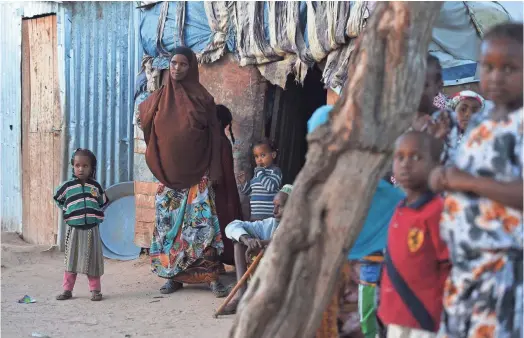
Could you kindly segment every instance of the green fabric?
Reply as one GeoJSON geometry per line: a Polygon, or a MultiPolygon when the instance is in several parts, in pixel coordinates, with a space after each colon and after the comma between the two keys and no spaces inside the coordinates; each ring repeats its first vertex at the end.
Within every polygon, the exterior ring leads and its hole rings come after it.
{"type": "Polygon", "coordinates": [[[366,338],[375,338],[378,331],[378,327],[376,315],[376,287],[371,285],[365,285],[359,284],[359,293],[358,297],[359,307],[359,313],[361,325],[362,332],[366,338]]]}

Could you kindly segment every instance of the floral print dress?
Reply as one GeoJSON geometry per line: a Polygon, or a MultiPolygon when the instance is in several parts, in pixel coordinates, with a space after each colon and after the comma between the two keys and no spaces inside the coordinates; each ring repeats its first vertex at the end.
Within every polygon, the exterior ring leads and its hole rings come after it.
{"type": "Polygon", "coordinates": [[[204,283],[210,283],[217,280],[220,270],[220,265],[218,257],[224,250],[218,219],[214,202],[214,194],[208,177],[204,176],[200,183],[188,189],[170,189],[160,184],[156,196],[156,223],[151,244],[150,253],[152,271],[160,277],[168,278],[181,283],[193,284],[204,283]]]}
{"type": "MultiPolygon", "coordinates": [[[[452,192],[447,195],[441,221],[441,235],[449,247],[453,268],[445,286],[444,299],[444,310],[439,336],[453,338],[480,337],[515,338],[522,337],[523,293],[523,212],[500,204],[487,198],[467,193],[452,192]]],[[[522,108],[501,121],[490,120],[483,112],[471,120],[468,130],[461,143],[454,161],[458,168],[477,176],[490,177],[499,181],[512,181],[522,177],[523,158],[522,153],[522,108]]]]}

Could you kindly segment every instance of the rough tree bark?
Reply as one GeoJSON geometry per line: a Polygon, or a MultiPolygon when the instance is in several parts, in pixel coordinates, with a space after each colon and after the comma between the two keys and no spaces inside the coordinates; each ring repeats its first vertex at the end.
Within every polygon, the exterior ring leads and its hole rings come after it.
{"type": "Polygon", "coordinates": [[[423,90],[427,51],[433,25],[439,13],[441,2],[379,2],[351,58],[348,71],[349,79],[342,96],[332,112],[330,123],[320,127],[308,137],[309,147],[306,163],[295,181],[295,186],[277,235],[268,249],[240,304],[230,337],[306,338],[313,337],[320,323],[322,313],[330,300],[339,270],[360,230],[378,181],[390,161],[391,150],[396,138],[407,129],[416,110],[423,90]]]}

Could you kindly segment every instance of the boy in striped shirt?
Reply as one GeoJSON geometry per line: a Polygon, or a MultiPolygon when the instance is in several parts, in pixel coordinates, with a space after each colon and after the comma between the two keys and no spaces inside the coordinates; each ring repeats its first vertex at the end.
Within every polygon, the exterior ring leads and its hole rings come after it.
{"type": "Polygon", "coordinates": [[[282,183],[282,172],[274,163],[277,155],[277,151],[273,144],[268,139],[263,139],[255,144],[253,148],[253,154],[257,167],[255,168],[253,177],[250,181],[246,181],[245,172],[240,173],[237,178],[240,185],[240,189],[241,193],[250,197],[251,214],[250,221],[262,220],[273,217],[273,200],[275,196],[279,191],[282,183]]]}

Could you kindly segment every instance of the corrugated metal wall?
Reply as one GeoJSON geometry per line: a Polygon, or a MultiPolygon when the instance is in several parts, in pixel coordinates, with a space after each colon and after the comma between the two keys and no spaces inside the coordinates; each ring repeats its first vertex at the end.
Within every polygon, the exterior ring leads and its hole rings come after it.
{"type": "Polygon", "coordinates": [[[0,164],[1,168],[0,177],[0,223],[3,231],[22,231],[21,146],[21,19],[39,15],[55,13],[57,17],[58,44],[61,97],[61,105],[64,115],[64,129],[68,150],[63,158],[68,177],[72,172],[67,164],[74,149],[84,147],[92,149],[98,157],[98,179],[104,187],[133,179],[133,101],[135,77],[139,69],[142,53],[138,36],[140,11],[134,8],[135,2],[69,2],[61,3],[41,2],[0,3],[0,164]]]}
{"type": "Polygon", "coordinates": [[[68,18],[64,20],[66,36],[65,78],[66,86],[66,109],[68,113],[66,117],[68,144],[68,159],[77,147],[90,148],[96,154],[98,161],[97,178],[103,187],[108,187],[116,183],[133,180],[133,111],[134,83],[141,59],[141,49],[138,42],[139,10],[134,9],[134,2],[71,2],[66,5],[68,18]]]}
{"type": "Polygon", "coordinates": [[[30,17],[38,15],[56,12],[58,4],[50,2],[28,2],[24,3],[0,3],[0,143],[0,194],[1,198],[0,209],[0,221],[2,231],[22,231],[22,194],[21,181],[22,177],[21,158],[21,34],[21,24],[22,16],[30,17]]]}

